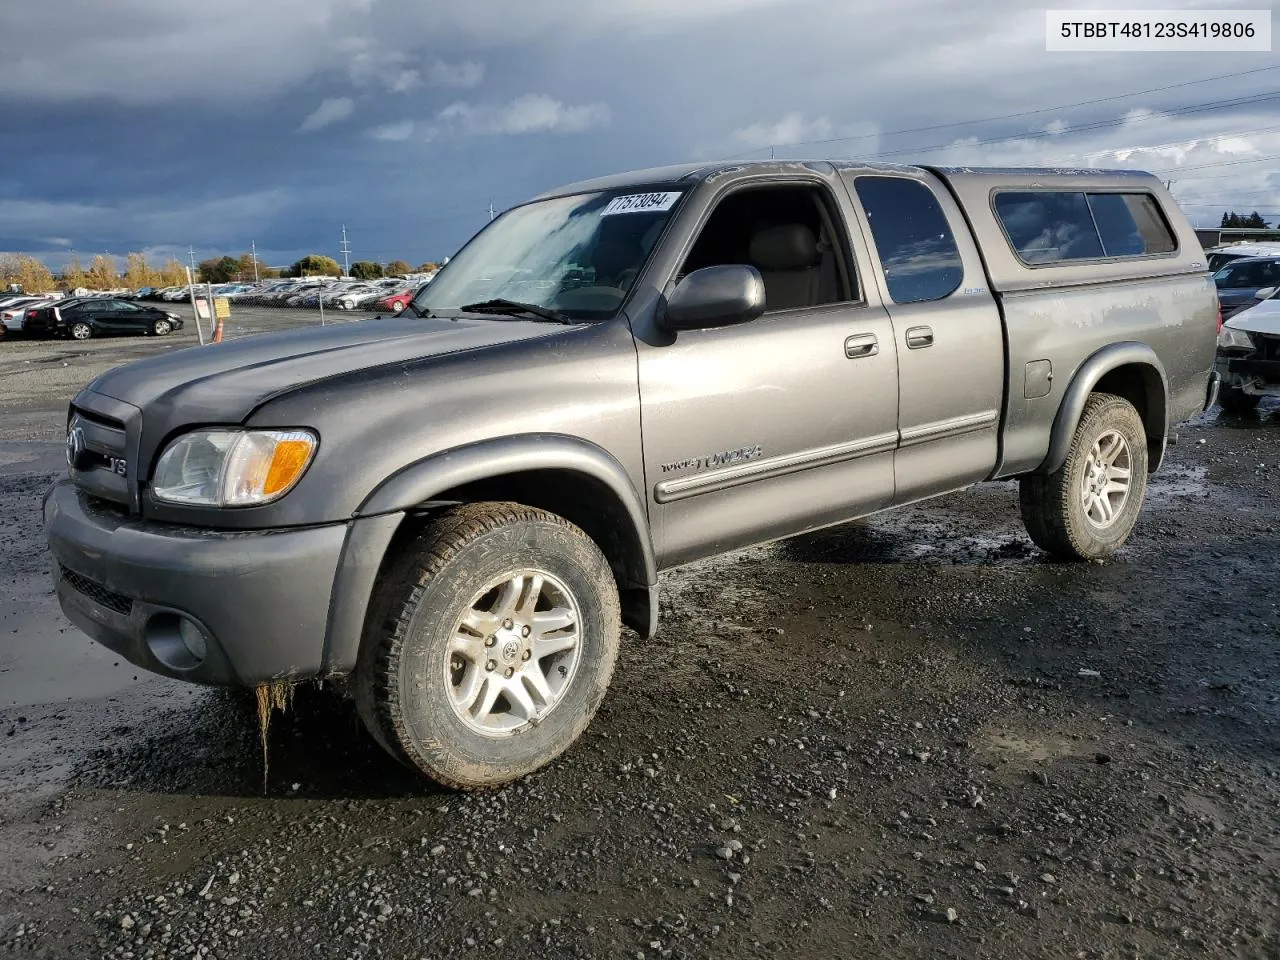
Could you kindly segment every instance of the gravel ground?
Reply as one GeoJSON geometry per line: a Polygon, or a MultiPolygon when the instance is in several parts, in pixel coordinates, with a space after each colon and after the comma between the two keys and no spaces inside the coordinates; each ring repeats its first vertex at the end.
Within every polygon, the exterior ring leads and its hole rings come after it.
{"type": "MultiPolygon", "coordinates": [[[[1182,428],[1132,541],[1113,562],[1070,566],[1045,562],[1019,527],[1015,485],[996,482],[916,507],[666,573],[660,637],[627,643],[599,717],[563,759],[524,782],[487,795],[454,795],[425,785],[380,752],[336,694],[307,687],[270,728],[266,794],[254,710],[243,698],[138,674],[63,622],[49,591],[37,504],[58,466],[60,417],[71,392],[110,364],[196,340],[191,326],[168,342],[0,343],[0,630],[9,640],[0,655],[0,933],[0,954],[50,957],[776,957],[1132,958],[1280,956],[1280,651],[1280,405],[1237,420],[1211,413],[1182,428]]],[[[244,326],[317,321],[294,311],[263,311],[244,326]]]]}

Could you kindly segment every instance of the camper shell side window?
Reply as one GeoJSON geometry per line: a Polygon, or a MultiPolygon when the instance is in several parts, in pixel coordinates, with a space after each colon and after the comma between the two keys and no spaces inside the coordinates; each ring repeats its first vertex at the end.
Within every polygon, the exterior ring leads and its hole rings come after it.
{"type": "Polygon", "coordinates": [[[992,208],[1009,244],[1020,261],[1031,268],[1091,260],[1124,260],[1168,256],[1178,253],[1178,242],[1155,197],[1150,192],[1085,189],[1008,189],[992,192],[992,208]]]}

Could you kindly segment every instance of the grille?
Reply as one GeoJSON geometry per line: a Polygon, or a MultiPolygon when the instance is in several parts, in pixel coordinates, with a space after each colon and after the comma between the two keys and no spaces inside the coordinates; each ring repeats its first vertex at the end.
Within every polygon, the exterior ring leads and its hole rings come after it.
{"type": "Polygon", "coordinates": [[[1266,361],[1280,361],[1280,337],[1254,334],[1258,355],[1258,359],[1266,361]]]}
{"type": "Polygon", "coordinates": [[[132,612],[133,601],[129,598],[114,592],[94,581],[65,567],[60,565],[62,578],[78,592],[102,606],[126,616],[132,612]]]}

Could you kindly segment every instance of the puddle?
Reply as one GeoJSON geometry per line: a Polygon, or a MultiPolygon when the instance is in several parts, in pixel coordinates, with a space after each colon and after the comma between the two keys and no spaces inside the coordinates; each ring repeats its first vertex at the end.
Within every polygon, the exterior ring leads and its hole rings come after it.
{"type": "Polygon", "coordinates": [[[1178,497],[1208,497],[1207,467],[1198,465],[1170,464],[1166,463],[1159,471],[1148,478],[1147,501],[1178,497]]]}
{"type": "Polygon", "coordinates": [[[918,562],[956,564],[977,563],[985,566],[1039,563],[1045,559],[1022,532],[995,533],[988,531],[960,533],[957,521],[933,521],[919,516],[899,517],[887,515],[860,523],[844,525],[790,539],[775,546],[783,559],[808,563],[893,564],[918,562]]]}

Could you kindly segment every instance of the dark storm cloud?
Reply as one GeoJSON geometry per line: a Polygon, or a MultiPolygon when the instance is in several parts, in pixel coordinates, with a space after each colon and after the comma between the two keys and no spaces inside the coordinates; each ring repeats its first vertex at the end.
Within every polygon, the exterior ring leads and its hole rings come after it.
{"type": "Polygon", "coordinates": [[[1042,10],[1019,3],[908,0],[892,5],[794,0],[542,0],[536,4],[486,0],[457,4],[408,0],[229,0],[216,6],[142,0],[93,5],[45,0],[6,11],[7,60],[0,81],[0,249],[89,252],[143,248],[239,252],[253,240],[275,260],[313,249],[333,254],[345,223],[357,256],[419,260],[448,254],[486,220],[488,203],[505,206],[555,183],[625,167],[740,154],[863,155],[913,148],[902,160],[1017,163],[1061,162],[1140,166],[1166,173],[1191,215],[1217,216],[1216,202],[1266,209],[1277,182],[1271,163],[1216,164],[1280,154],[1280,121],[1275,100],[1177,114],[1189,105],[1276,90],[1280,72],[1255,74],[1074,109],[908,135],[886,136],[886,131],[1021,112],[1275,64],[1272,55],[1047,54],[1042,10]],[[1125,124],[1081,130],[1082,123],[1125,117],[1125,124]],[[1020,135],[1024,139],[994,144],[971,141],[1020,135]],[[839,141],[805,148],[785,145],[810,140],[839,141]]]}

